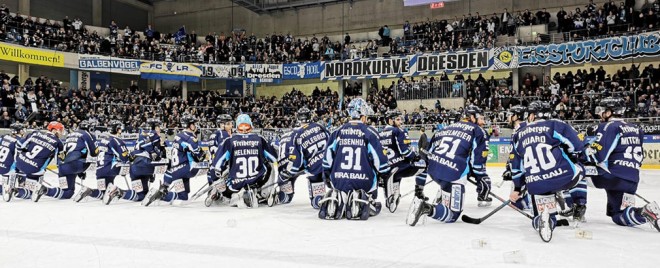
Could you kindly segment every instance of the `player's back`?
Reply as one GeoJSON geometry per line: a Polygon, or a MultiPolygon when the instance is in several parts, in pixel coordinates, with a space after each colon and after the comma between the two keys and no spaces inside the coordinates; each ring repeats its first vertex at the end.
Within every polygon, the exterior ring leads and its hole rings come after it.
{"type": "Polygon", "coordinates": [[[65,149],[67,153],[76,152],[81,152],[82,154],[86,154],[90,152],[93,154],[97,153],[95,140],[90,133],[84,130],[77,130],[77,131],[70,133],[65,140],[65,149]]]}
{"type": "Polygon", "coordinates": [[[244,134],[239,133],[232,136],[229,140],[225,141],[223,148],[223,155],[227,155],[230,167],[229,176],[233,179],[232,183],[237,184],[244,180],[249,180],[262,177],[266,171],[266,161],[275,162],[274,150],[265,140],[265,139],[254,133],[244,134]]]}
{"type": "Polygon", "coordinates": [[[192,164],[193,158],[194,155],[198,155],[202,152],[198,144],[198,141],[194,133],[187,131],[183,131],[180,133],[178,133],[174,140],[173,147],[174,152],[173,157],[171,160],[172,166],[174,166],[185,163],[192,164]]]}
{"type": "Polygon", "coordinates": [[[46,132],[36,131],[29,134],[23,146],[25,151],[19,153],[17,159],[17,167],[22,171],[28,173],[32,173],[40,171],[43,171],[51,158],[59,153],[63,149],[63,145],[59,138],[53,134],[46,132]]]}
{"type": "Polygon", "coordinates": [[[541,194],[546,192],[550,189],[559,189],[577,176],[577,173],[582,171],[582,167],[570,160],[569,153],[580,152],[583,150],[583,144],[578,137],[576,131],[570,126],[564,122],[557,120],[538,120],[518,130],[513,137],[515,154],[513,162],[515,167],[513,173],[518,173],[523,172],[528,189],[531,194],[541,194]]]}
{"type": "Polygon", "coordinates": [[[139,135],[134,150],[132,154],[136,156],[141,156],[149,158],[151,153],[155,153],[160,154],[159,145],[160,141],[160,137],[155,131],[149,130],[142,130],[139,135]]]}
{"type": "Polygon", "coordinates": [[[435,133],[431,140],[428,158],[428,171],[431,176],[447,181],[456,181],[468,175],[470,167],[470,161],[483,156],[474,154],[482,154],[482,152],[475,152],[477,145],[477,141],[485,139],[485,132],[476,124],[469,122],[456,122],[435,133]]]}
{"type": "Polygon", "coordinates": [[[366,183],[372,189],[376,189],[376,171],[387,172],[389,167],[377,134],[375,130],[360,122],[353,121],[343,125],[332,134],[328,142],[328,148],[323,164],[325,169],[330,169],[330,176],[336,188],[341,190],[365,188],[366,183]]]}
{"type": "Polygon", "coordinates": [[[295,131],[294,138],[295,150],[300,150],[303,159],[293,159],[291,160],[301,168],[305,168],[308,173],[315,175],[321,174],[322,170],[322,164],[329,134],[322,126],[316,123],[310,123],[306,126],[302,127],[295,131]]]}
{"type": "Polygon", "coordinates": [[[4,135],[0,140],[0,174],[6,174],[11,171],[15,161],[16,146],[20,141],[16,138],[10,135],[4,135]]]}
{"type": "Polygon", "coordinates": [[[289,160],[289,156],[293,151],[292,141],[292,137],[296,129],[285,133],[280,137],[278,148],[278,154],[277,161],[279,170],[285,169],[290,162],[289,160]]]}
{"type": "Polygon", "coordinates": [[[410,166],[410,161],[404,161],[411,153],[409,146],[410,142],[407,132],[397,127],[391,126],[386,126],[383,130],[379,132],[380,141],[383,148],[387,151],[388,163],[389,165],[399,167],[399,169],[403,169],[410,166]]]}
{"type": "Polygon", "coordinates": [[[602,162],[605,168],[613,175],[620,178],[632,181],[639,181],[639,171],[641,167],[644,156],[642,147],[644,134],[642,130],[637,125],[625,122],[621,120],[612,120],[606,123],[601,123],[598,127],[597,138],[591,146],[597,148],[597,158],[598,162],[602,162]]]}

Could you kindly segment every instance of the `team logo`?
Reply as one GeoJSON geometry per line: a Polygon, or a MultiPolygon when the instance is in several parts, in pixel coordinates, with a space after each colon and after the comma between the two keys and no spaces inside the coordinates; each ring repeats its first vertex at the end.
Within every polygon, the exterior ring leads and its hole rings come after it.
{"type": "Polygon", "coordinates": [[[512,60],[512,56],[511,52],[507,51],[502,51],[499,55],[498,57],[501,62],[509,64],[512,60]]]}

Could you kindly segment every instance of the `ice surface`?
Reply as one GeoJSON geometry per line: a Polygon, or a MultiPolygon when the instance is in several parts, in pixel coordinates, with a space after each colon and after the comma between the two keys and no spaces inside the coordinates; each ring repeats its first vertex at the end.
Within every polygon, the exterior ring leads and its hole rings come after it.
{"type": "MultiPolygon", "coordinates": [[[[645,225],[633,228],[616,226],[605,214],[606,201],[604,191],[590,187],[586,219],[581,228],[592,233],[593,239],[578,239],[574,227],[558,227],[551,243],[544,243],[532,229],[530,220],[507,207],[478,226],[461,222],[446,224],[430,219],[415,227],[405,226],[405,216],[413,194],[404,197],[397,212],[392,214],[385,210],[380,215],[365,221],[321,221],[309,204],[306,181],[300,179],[296,184],[297,193],[292,204],[254,209],[243,209],[228,207],[204,207],[202,198],[184,206],[171,206],[163,203],[148,207],[122,200],[107,206],[96,200],[90,199],[77,204],[69,200],[55,200],[44,196],[39,203],[15,199],[8,203],[0,202],[0,267],[261,267],[265,265],[272,267],[477,267],[633,267],[639,265],[654,267],[660,260],[660,234],[645,225]],[[505,263],[505,257],[516,257],[520,264],[505,263]],[[480,240],[489,246],[473,247],[474,242],[480,240]]],[[[660,201],[660,171],[642,171],[644,177],[637,192],[648,199],[660,201]]],[[[475,188],[469,184],[466,195],[465,214],[475,217],[484,215],[499,204],[496,200],[491,208],[477,208],[475,188]]],[[[403,180],[402,195],[413,191],[414,178],[403,180]]],[[[506,183],[500,188],[494,187],[494,192],[503,197],[509,196],[510,184],[506,183]]],[[[503,168],[489,168],[488,172],[496,182],[503,168]]],[[[206,178],[193,178],[193,192],[206,182],[206,178]]],[[[426,187],[426,195],[433,197],[437,189],[435,182],[426,187]]],[[[85,184],[95,187],[95,179],[89,176],[85,184]]],[[[55,176],[48,172],[47,180],[55,184],[55,176]]],[[[123,178],[117,177],[117,185],[124,187],[123,178]]]]}

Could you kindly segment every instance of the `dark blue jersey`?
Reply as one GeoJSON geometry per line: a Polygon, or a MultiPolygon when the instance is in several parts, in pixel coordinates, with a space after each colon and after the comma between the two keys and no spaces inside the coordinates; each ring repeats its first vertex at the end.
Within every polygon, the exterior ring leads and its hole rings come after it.
{"type": "Polygon", "coordinates": [[[98,155],[99,151],[96,144],[96,140],[88,131],[82,130],[78,130],[71,133],[66,137],[64,144],[64,152],[68,155],[74,152],[79,152],[84,157],[90,156],[94,157],[98,155]]]}
{"type": "Polygon", "coordinates": [[[635,182],[639,182],[639,171],[641,167],[644,156],[643,149],[643,139],[644,135],[643,130],[636,125],[627,123],[618,119],[611,119],[610,122],[602,123],[598,126],[596,137],[591,146],[595,151],[593,159],[599,166],[616,177],[635,182]]]}
{"type": "Polygon", "coordinates": [[[15,169],[16,148],[21,146],[22,140],[11,135],[4,135],[0,140],[0,174],[7,174],[15,169]]]}
{"type": "Polygon", "coordinates": [[[570,125],[558,120],[540,120],[529,124],[523,128],[519,129],[512,138],[514,145],[513,149],[512,170],[514,185],[518,188],[525,184],[530,194],[543,194],[561,189],[579,175],[583,169],[580,163],[575,163],[570,159],[568,154],[580,154],[584,148],[583,141],[579,138],[577,133],[570,125]]]}
{"type": "Polygon", "coordinates": [[[408,132],[400,128],[392,126],[386,126],[379,134],[381,144],[387,152],[388,164],[392,167],[398,167],[400,171],[409,167],[411,162],[415,155],[414,154],[410,147],[411,141],[408,136],[408,132]]]}
{"type": "Polygon", "coordinates": [[[390,170],[384,150],[381,145],[378,134],[376,130],[359,121],[350,121],[332,133],[328,141],[328,146],[323,163],[324,170],[329,173],[330,178],[335,188],[342,191],[346,191],[360,189],[370,192],[377,189],[377,173],[384,174],[390,170]]]}
{"type": "Polygon", "coordinates": [[[110,134],[103,134],[99,136],[98,142],[97,142],[100,154],[99,155],[97,164],[98,168],[107,167],[114,167],[118,163],[124,163],[128,162],[128,156],[129,152],[123,140],[114,135],[110,134]]]}
{"type": "MultiPolygon", "coordinates": [[[[521,122],[513,129],[511,137],[513,137],[518,130],[524,128],[526,125],[527,127],[527,122],[521,122]]],[[[514,156],[513,153],[513,149],[511,151],[508,158],[507,157],[507,162],[506,166],[508,170],[511,170],[511,160],[512,160],[514,156]]],[[[514,144],[514,143],[512,138],[510,143],[511,147],[512,148],[513,148],[514,144]]]]}
{"type": "Polygon", "coordinates": [[[289,159],[290,155],[294,155],[294,149],[295,149],[292,145],[292,137],[294,133],[298,128],[296,128],[291,131],[283,134],[280,138],[277,152],[278,152],[277,162],[278,164],[278,169],[281,173],[284,169],[289,170],[289,166],[291,161],[289,159]]]}
{"type": "Polygon", "coordinates": [[[329,135],[326,129],[322,126],[316,123],[309,123],[309,124],[294,131],[291,143],[293,148],[293,150],[289,157],[290,162],[289,169],[290,173],[293,174],[304,171],[312,175],[320,175],[323,171],[323,160],[329,135]]]}
{"type": "Polygon", "coordinates": [[[138,137],[138,139],[134,149],[131,153],[134,156],[141,156],[151,158],[150,154],[154,153],[158,155],[162,155],[160,143],[161,142],[161,138],[155,131],[151,130],[143,130],[138,137]]]}
{"type": "Polygon", "coordinates": [[[256,179],[261,178],[265,175],[268,163],[274,163],[277,161],[274,148],[262,137],[254,133],[244,134],[239,133],[233,135],[231,138],[225,141],[221,149],[218,150],[219,160],[214,167],[217,170],[224,170],[228,165],[229,171],[229,186],[234,185],[238,185],[246,181],[252,181],[256,179]]]}
{"type": "Polygon", "coordinates": [[[216,130],[211,136],[209,142],[209,146],[210,154],[212,158],[212,162],[211,164],[212,168],[218,161],[220,157],[217,153],[217,151],[221,148],[225,141],[229,139],[231,137],[229,133],[227,131],[221,130],[216,130]]]}
{"type": "Polygon", "coordinates": [[[171,165],[172,169],[176,169],[180,165],[185,165],[192,166],[193,162],[201,162],[204,158],[204,153],[199,145],[198,139],[196,138],[195,134],[186,130],[176,135],[173,145],[172,146],[172,156],[170,160],[171,165]]]}
{"type": "Polygon", "coordinates": [[[487,176],[486,169],[486,163],[489,151],[487,135],[483,129],[476,124],[469,122],[456,122],[435,133],[429,144],[428,165],[428,172],[434,180],[453,181],[467,178],[471,171],[475,176],[487,176]]]}
{"type": "Polygon", "coordinates": [[[59,154],[63,149],[63,144],[59,138],[55,134],[48,132],[36,131],[28,134],[22,148],[24,148],[18,155],[16,163],[17,169],[28,174],[43,174],[43,173],[53,157],[59,154]]]}

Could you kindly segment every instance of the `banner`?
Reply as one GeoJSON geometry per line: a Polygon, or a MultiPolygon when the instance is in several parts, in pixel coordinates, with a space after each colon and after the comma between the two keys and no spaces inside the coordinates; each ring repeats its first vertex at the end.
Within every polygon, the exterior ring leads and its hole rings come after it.
{"type": "Polygon", "coordinates": [[[218,65],[206,64],[202,64],[197,66],[202,70],[201,78],[206,79],[243,79],[244,75],[244,67],[240,65],[218,65]]]}
{"type": "Polygon", "coordinates": [[[140,65],[141,78],[147,79],[168,80],[198,82],[202,72],[200,68],[192,64],[188,63],[162,62],[145,62],[140,65]]]}
{"type": "Polygon", "coordinates": [[[281,83],[283,70],[283,66],[280,64],[245,64],[245,76],[246,80],[250,83],[281,83]]]}
{"type": "Polygon", "coordinates": [[[102,56],[84,55],[79,55],[78,64],[80,70],[97,71],[101,72],[118,73],[133,75],[140,75],[140,60],[135,60],[118,58],[102,56]]]}
{"type": "Polygon", "coordinates": [[[78,71],[78,85],[79,89],[91,89],[90,87],[91,83],[90,78],[90,72],[78,71]]]}
{"type": "Polygon", "coordinates": [[[367,59],[362,59],[339,61],[323,62],[323,71],[321,74],[321,80],[346,80],[378,78],[386,78],[401,77],[409,73],[409,65],[407,57],[393,57],[389,58],[367,59]]]}
{"type": "Polygon", "coordinates": [[[660,55],[660,32],[655,32],[636,35],[613,37],[609,38],[557,44],[553,44],[524,47],[518,47],[518,66],[511,66],[515,68],[526,66],[535,66],[556,65],[579,64],[590,62],[598,62],[623,59],[655,56],[660,55]]]}
{"type": "Polygon", "coordinates": [[[642,123],[637,123],[638,126],[643,130],[644,134],[648,134],[646,135],[653,134],[660,134],[660,125],[656,124],[642,123]]]}
{"type": "Polygon", "coordinates": [[[4,60],[32,64],[59,67],[64,67],[64,54],[56,51],[32,48],[4,43],[0,43],[0,60],[4,60]]]}
{"type": "Polygon", "coordinates": [[[322,66],[321,62],[315,62],[311,63],[283,64],[283,79],[307,79],[320,78],[322,70],[322,66]]]}
{"type": "Polygon", "coordinates": [[[448,73],[459,72],[474,72],[485,71],[489,69],[491,65],[491,54],[489,50],[472,50],[474,51],[456,52],[431,54],[415,55],[410,56],[410,75],[416,76],[421,75],[433,75],[444,72],[448,73]]]}

